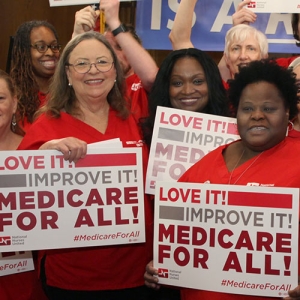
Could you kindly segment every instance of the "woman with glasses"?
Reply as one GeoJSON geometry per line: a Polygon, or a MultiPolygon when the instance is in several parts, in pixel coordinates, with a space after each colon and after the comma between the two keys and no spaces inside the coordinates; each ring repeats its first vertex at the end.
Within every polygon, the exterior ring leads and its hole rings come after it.
{"type": "Polygon", "coordinates": [[[60,54],[61,47],[58,42],[58,36],[54,27],[49,23],[45,21],[28,21],[19,26],[14,37],[14,43],[12,57],[12,66],[10,74],[18,87],[20,103],[18,108],[20,124],[26,132],[33,121],[33,115],[40,106],[44,104],[47,95],[49,91],[49,86],[50,80],[54,73],[60,54]]]}
{"type": "MultiPolygon", "coordinates": [[[[140,116],[131,112],[131,108],[140,104],[129,102],[124,97],[126,90],[126,86],[122,71],[116,55],[104,36],[99,33],[92,31],[77,36],[68,43],[62,53],[50,86],[49,98],[45,106],[41,108],[38,118],[31,127],[24,138],[19,149],[56,149],[62,152],[66,160],[75,161],[85,156],[87,148],[87,144],[116,138],[120,138],[124,147],[142,147],[144,172],[146,168],[148,153],[145,143],[141,143],[142,135],[138,124],[140,116]]],[[[153,201],[145,194],[144,199],[145,211],[146,243],[74,249],[48,250],[44,253],[40,252],[42,275],[45,279],[47,296],[52,300],[69,299],[83,300],[102,299],[129,299],[144,300],[149,299],[149,289],[144,286],[143,275],[146,263],[150,260],[152,249],[152,228],[153,218],[151,206],[153,201]]]]}

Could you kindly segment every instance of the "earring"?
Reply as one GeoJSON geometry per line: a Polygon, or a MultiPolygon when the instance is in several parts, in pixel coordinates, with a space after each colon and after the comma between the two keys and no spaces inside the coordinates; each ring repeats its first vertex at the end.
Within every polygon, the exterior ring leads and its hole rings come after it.
{"type": "Polygon", "coordinates": [[[117,80],[115,78],[114,82],[116,83],[117,80]]]}
{"type": "Polygon", "coordinates": [[[71,87],[72,87],[72,85],[69,81],[68,86],[71,87]]]}
{"type": "Polygon", "coordinates": [[[15,132],[15,129],[17,128],[15,128],[17,124],[16,120],[16,116],[17,115],[13,114],[11,124],[12,131],[15,132]]]}

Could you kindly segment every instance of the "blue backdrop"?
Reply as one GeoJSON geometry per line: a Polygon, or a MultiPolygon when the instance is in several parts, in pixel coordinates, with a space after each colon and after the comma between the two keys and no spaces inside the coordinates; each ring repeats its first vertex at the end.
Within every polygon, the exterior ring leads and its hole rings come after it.
{"type": "MultiPolygon", "coordinates": [[[[195,47],[208,51],[224,51],[225,32],[232,26],[232,20],[231,16],[234,12],[238,4],[242,0],[198,0],[195,10],[194,15],[192,34],[192,41],[195,47]]],[[[146,49],[171,50],[171,44],[168,38],[180,0],[141,0],[137,2],[136,23],[137,32],[143,41],[143,44],[146,49]]],[[[269,53],[299,53],[300,49],[295,46],[295,41],[292,35],[291,18],[291,14],[263,14],[259,13],[256,23],[252,25],[259,29],[266,34],[269,44],[269,53]]]]}

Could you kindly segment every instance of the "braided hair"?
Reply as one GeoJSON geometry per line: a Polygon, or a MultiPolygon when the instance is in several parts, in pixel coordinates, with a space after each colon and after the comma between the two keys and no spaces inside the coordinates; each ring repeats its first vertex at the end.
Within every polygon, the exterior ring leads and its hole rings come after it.
{"type": "Polygon", "coordinates": [[[27,117],[28,122],[32,123],[34,114],[41,104],[38,96],[39,88],[38,84],[35,78],[32,62],[31,53],[31,40],[30,38],[32,30],[39,27],[45,27],[51,30],[58,41],[58,36],[54,26],[46,21],[33,20],[21,24],[17,30],[14,39],[14,43],[12,55],[12,65],[10,73],[11,76],[18,88],[19,92],[19,97],[18,112],[19,112],[21,121],[24,121],[24,118],[27,117]]]}

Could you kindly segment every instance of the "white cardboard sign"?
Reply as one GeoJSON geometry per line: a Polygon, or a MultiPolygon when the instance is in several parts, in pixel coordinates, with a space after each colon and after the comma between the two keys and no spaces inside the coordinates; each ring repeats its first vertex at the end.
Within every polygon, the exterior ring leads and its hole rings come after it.
{"type": "Polygon", "coordinates": [[[229,293],[276,297],[286,297],[288,291],[298,286],[298,271],[299,189],[293,188],[283,188],[225,185],[190,183],[157,182],[155,198],[154,256],[154,267],[158,269],[160,283],[190,288],[229,293]]]}

